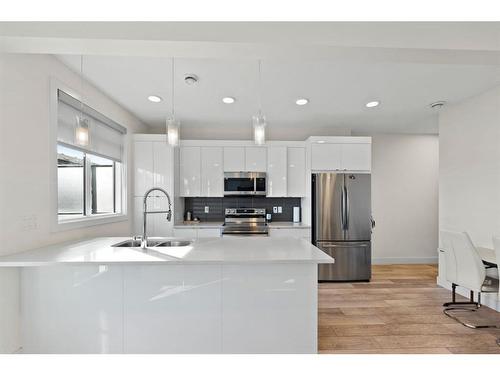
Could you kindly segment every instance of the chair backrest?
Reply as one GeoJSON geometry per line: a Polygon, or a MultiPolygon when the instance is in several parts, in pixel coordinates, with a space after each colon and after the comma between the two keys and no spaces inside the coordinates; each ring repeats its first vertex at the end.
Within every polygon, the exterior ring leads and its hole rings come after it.
{"type": "Polygon", "coordinates": [[[473,291],[480,292],[486,276],[485,268],[480,256],[467,233],[463,232],[445,231],[441,231],[442,246],[445,252],[446,272],[446,277],[448,281],[473,291]]]}

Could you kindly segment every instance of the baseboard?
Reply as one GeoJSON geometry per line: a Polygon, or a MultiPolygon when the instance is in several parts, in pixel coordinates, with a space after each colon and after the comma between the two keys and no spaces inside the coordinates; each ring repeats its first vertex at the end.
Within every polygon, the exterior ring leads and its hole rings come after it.
{"type": "Polygon", "coordinates": [[[416,258],[386,258],[372,258],[372,264],[377,265],[400,264],[438,264],[438,257],[416,258]]]}

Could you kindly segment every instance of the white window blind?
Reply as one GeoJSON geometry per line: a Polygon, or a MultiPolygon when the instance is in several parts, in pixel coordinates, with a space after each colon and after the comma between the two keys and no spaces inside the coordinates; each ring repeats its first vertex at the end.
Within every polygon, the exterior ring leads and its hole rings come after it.
{"type": "Polygon", "coordinates": [[[58,90],[58,131],[57,138],[59,142],[81,150],[91,152],[98,155],[109,158],[118,162],[122,162],[124,146],[124,137],[127,129],[84,104],[83,107],[83,117],[88,120],[89,128],[89,141],[87,146],[79,146],[75,140],[77,124],[77,120],[82,114],[81,102],[63,91],[58,90]]]}

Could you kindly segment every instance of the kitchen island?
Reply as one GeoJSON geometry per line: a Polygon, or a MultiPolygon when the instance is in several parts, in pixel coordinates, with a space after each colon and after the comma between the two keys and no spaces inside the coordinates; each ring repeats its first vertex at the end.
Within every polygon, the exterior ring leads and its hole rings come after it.
{"type": "Polygon", "coordinates": [[[305,240],[289,238],[237,238],[231,237],[198,239],[186,246],[142,249],[111,246],[128,239],[115,237],[95,239],[49,246],[0,258],[0,267],[21,267],[22,344],[24,353],[315,353],[317,349],[317,264],[334,262],[331,258],[305,240]]]}

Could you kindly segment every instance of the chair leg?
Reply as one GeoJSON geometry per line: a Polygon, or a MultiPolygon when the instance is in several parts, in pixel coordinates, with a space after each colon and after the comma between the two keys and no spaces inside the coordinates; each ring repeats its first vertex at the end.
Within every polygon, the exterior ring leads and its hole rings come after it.
{"type": "MultiPolygon", "coordinates": [[[[449,313],[451,311],[461,311],[476,312],[481,306],[481,293],[478,293],[478,303],[474,302],[474,293],[472,290],[470,293],[470,298],[468,302],[456,302],[456,284],[452,284],[452,302],[448,302],[443,304],[444,307],[448,307],[443,310],[444,314],[458,322],[464,326],[474,329],[495,328],[500,328],[500,325],[474,325],[467,323],[462,322],[461,320],[454,316],[449,313]]],[[[496,343],[500,345],[500,339],[498,339],[496,343]]]]}
{"type": "Polygon", "coordinates": [[[452,284],[452,301],[443,304],[444,307],[452,306],[456,305],[461,306],[470,306],[474,308],[478,308],[479,304],[473,301],[473,293],[471,290],[470,296],[470,300],[467,302],[456,302],[456,289],[457,285],[456,284],[452,284]]]}

